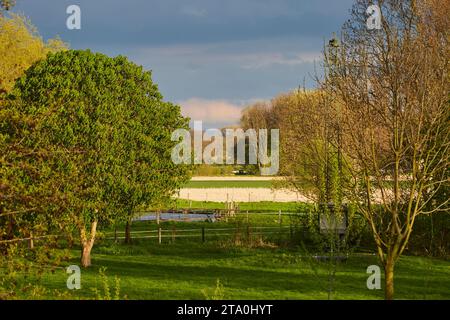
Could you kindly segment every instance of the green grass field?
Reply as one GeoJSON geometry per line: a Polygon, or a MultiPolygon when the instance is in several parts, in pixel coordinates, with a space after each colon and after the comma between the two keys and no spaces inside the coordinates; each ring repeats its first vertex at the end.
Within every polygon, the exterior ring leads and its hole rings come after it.
{"type": "MultiPolygon", "coordinates": [[[[193,241],[183,241],[159,245],[151,240],[143,240],[130,246],[121,244],[115,245],[101,244],[94,248],[92,268],[82,271],[81,281],[82,289],[73,292],[74,298],[93,298],[93,287],[102,290],[103,285],[99,277],[99,267],[107,267],[106,273],[111,285],[110,291],[114,291],[113,279],[116,275],[120,280],[120,297],[130,299],[205,299],[213,295],[217,279],[223,284],[223,299],[328,299],[329,283],[329,264],[322,262],[315,262],[293,250],[272,247],[260,248],[253,248],[222,246],[214,242],[204,244],[193,241]]],[[[398,264],[396,272],[396,299],[450,299],[450,263],[439,260],[415,257],[403,257],[398,264]]],[[[367,290],[366,285],[367,276],[366,271],[367,266],[378,263],[373,255],[360,254],[351,256],[347,262],[338,265],[332,295],[332,299],[383,299],[383,290],[367,290]]],[[[67,277],[63,269],[55,273],[45,275],[43,283],[46,287],[64,291],[67,277]]],[[[66,264],[77,264],[77,251],[73,251],[73,259],[66,264]]]]}
{"type": "MultiPolygon", "coordinates": [[[[308,204],[297,202],[282,202],[263,201],[259,202],[240,202],[239,207],[242,212],[244,212],[248,210],[254,212],[277,212],[280,210],[287,212],[293,212],[309,210],[312,206],[308,204]]],[[[183,199],[177,199],[173,206],[179,208],[184,208],[211,209],[217,209],[226,208],[224,203],[208,201],[191,201],[183,199]]]]}
{"type": "Polygon", "coordinates": [[[246,181],[217,181],[211,180],[213,181],[189,181],[185,186],[185,188],[272,188],[272,181],[250,181],[252,180],[246,181]]]}
{"type": "MultiPolygon", "coordinates": [[[[111,239],[113,228],[101,230],[92,254],[92,267],[81,271],[81,290],[70,291],[70,298],[95,299],[94,288],[104,293],[104,283],[98,271],[105,266],[111,295],[115,292],[114,278],[120,279],[120,299],[208,299],[215,293],[217,279],[224,286],[220,293],[224,299],[383,299],[383,290],[368,290],[366,286],[367,276],[366,270],[369,265],[378,264],[376,255],[368,253],[352,253],[347,261],[339,263],[331,286],[329,276],[333,264],[318,261],[312,258],[313,253],[308,253],[298,247],[285,245],[290,235],[288,228],[263,237],[253,236],[251,244],[245,241],[245,225],[279,227],[278,214],[250,214],[247,223],[247,215],[241,215],[237,218],[214,223],[202,221],[196,222],[165,221],[160,224],[165,236],[160,245],[156,236],[157,226],[155,222],[132,222],[133,245],[125,245],[119,237],[117,244],[111,239]],[[182,230],[191,230],[193,237],[172,239],[169,232],[175,228],[180,235],[182,230]],[[206,241],[202,242],[201,227],[207,228],[206,241]],[[230,232],[230,236],[214,237],[215,232],[230,232]],[[136,239],[151,234],[152,238],[136,239]],[[227,228],[239,228],[239,233],[227,228]]],[[[396,267],[396,299],[450,299],[450,261],[423,257],[403,256],[396,267]]],[[[67,275],[63,267],[73,264],[79,265],[79,249],[75,248],[70,251],[71,258],[53,273],[45,273],[41,283],[44,287],[67,293],[66,285],[67,275]]],[[[290,216],[283,216],[281,227],[290,225],[290,216]]],[[[118,229],[118,237],[123,236],[124,229],[122,225],[118,229]]],[[[55,296],[44,296],[49,299],[55,296]]]]}

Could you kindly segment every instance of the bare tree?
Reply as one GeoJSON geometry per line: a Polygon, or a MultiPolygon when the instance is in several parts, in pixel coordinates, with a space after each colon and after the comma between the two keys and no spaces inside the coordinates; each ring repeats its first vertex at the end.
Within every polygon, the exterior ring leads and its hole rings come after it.
{"type": "Polygon", "coordinates": [[[377,248],[377,253],[385,272],[385,299],[394,299],[394,269],[397,261],[406,248],[417,216],[447,210],[449,199],[436,199],[435,195],[443,188],[448,188],[449,146],[449,45],[449,1],[407,1],[395,0],[375,1],[381,10],[381,29],[369,30],[366,24],[367,18],[366,11],[373,1],[357,0],[352,11],[352,17],[343,27],[340,44],[333,57],[326,59],[327,75],[322,87],[335,100],[342,123],[342,129],[348,139],[344,145],[353,179],[352,191],[347,194],[358,206],[370,226],[377,248]]]}

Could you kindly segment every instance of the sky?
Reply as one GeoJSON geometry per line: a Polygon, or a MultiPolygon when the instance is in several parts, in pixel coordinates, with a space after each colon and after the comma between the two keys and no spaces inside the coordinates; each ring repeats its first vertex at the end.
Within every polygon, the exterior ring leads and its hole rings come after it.
{"type": "Polygon", "coordinates": [[[125,55],[132,61],[152,71],[152,78],[157,84],[165,100],[180,104],[184,115],[194,120],[202,120],[205,127],[221,127],[238,123],[241,111],[245,106],[257,101],[268,100],[281,93],[291,91],[299,86],[314,87],[312,75],[320,71],[321,53],[324,45],[348,18],[353,0],[43,0],[18,0],[13,11],[28,16],[45,40],[59,35],[73,49],[89,49],[112,56],[125,55]],[[65,24],[69,15],[65,12],[69,5],[78,5],[81,10],[81,30],[69,30],[65,24]]]}

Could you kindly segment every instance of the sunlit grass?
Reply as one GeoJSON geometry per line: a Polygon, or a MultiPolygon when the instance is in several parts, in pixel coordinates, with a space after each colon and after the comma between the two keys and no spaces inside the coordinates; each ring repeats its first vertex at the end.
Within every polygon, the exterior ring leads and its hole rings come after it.
{"type": "MultiPolygon", "coordinates": [[[[82,289],[71,293],[76,298],[92,298],[92,288],[100,286],[98,272],[101,266],[107,267],[106,273],[111,279],[115,276],[120,277],[121,295],[129,299],[205,299],[201,291],[214,289],[217,279],[224,285],[224,299],[328,299],[329,288],[328,263],[311,262],[300,251],[277,248],[252,248],[228,246],[221,246],[214,242],[202,244],[197,241],[182,241],[159,245],[151,240],[143,240],[132,245],[112,244],[100,244],[94,250],[92,268],[82,270],[82,289]]],[[[441,260],[415,257],[402,257],[396,269],[396,299],[450,299],[450,263],[441,260]]],[[[383,299],[383,290],[368,290],[366,286],[367,277],[366,270],[367,266],[378,263],[375,256],[358,254],[350,257],[348,261],[338,265],[335,282],[331,289],[333,299],[383,299]]],[[[44,282],[47,287],[65,291],[67,275],[62,270],[45,276],[44,282]]],[[[66,264],[78,264],[78,251],[74,251],[72,260],[66,264]]]]}
{"type": "Polygon", "coordinates": [[[267,181],[257,181],[259,180],[254,181],[250,180],[246,181],[216,181],[190,181],[183,187],[188,188],[271,188],[273,183],[269,180],[267,181]]]}

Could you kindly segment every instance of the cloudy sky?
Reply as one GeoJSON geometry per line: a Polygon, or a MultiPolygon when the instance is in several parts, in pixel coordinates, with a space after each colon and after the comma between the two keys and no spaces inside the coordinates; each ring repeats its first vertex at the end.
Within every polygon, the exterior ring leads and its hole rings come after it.
{"type": "Polygon", "coordinates": [[[264,100],[302,85],[313,86],[311,76],[320,64],[320,56],[323,45],[348,17],[353,0],[71,0],[18,0],[14,11],[22,13],[31,19],[45,39],[58,35],[75,49],[89,49],[113,56],[121,54],[153,71],[153,77],[165,99],[180,104],[184,114],[196,120],[203,120],[208,127],[221,126],[236,123],[244,106],[255,101],[264,100]],[[73,4],[81,6],[81,30],[68,30],[66,26],[66,8],[73,4]]]}

